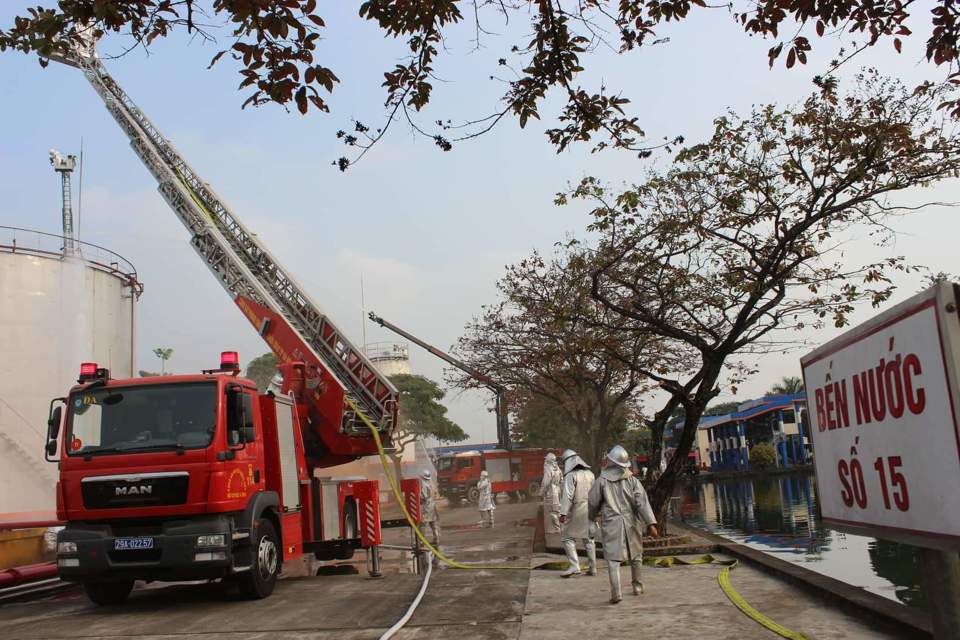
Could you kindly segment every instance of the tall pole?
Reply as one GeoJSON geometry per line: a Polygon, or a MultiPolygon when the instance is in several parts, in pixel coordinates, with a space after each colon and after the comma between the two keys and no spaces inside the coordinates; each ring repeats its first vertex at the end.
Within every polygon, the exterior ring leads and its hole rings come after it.
{"type": "Polygon", "coordinates": [[[64,156],[56,150],[50,150],[50,161],[55,171],[61,175],[62,191],[62,221],[64,245],[63,250],[65,258],[77,254],[77,245],[73,221],[72,205],[71,176],[76,164],[76,157],[72,155],[64,156]]]}
{"type": "Polygon", "coordinates": [[[365,309],[364,282],[362,272],[360,276],[361,310],[362,330],[362,336],[364,355],[366,355],[366,348],[367,344],[366,333],[366,323],[367,319],[365,309]]]}

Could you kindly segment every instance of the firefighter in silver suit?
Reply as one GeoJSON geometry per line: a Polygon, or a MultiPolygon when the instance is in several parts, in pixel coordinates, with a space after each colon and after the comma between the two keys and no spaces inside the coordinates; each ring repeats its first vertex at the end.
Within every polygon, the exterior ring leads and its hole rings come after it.
{"type": "Polygon", "coordinates": [[[589,495],[589,516],[591,520],[601,517],[603,551],[608,568],[611,591],[610,603],[615,604],[622,600],[619,570],[621,562],[629,562],[631,567],[631,579],[633,594],[640,595],[644,592],[641,577],[642,555],[642,537],[644,529],[648,530],[651,536],[658,537],[656,519],[643,486],[630,470],[630,459],[626,450],[618,445],[611,449],[607,456],[608,463],[591,489],[589,495]]]}
{"type": "Polygon", "coordinates": [[[581,574],[576,544],[578,540],[582,540],[587,554],[589,575],[596,575],[596,556],[595,537],[596,525],[588,516],[588,495],[595,478],[587,463],[573,450],[567,449],[562,456],[564,472],[563,491],[560,508],[560,520],[563,525],[561,541],[569,562],[569,567],[560,575],[565,578],[581,574]]]}
{"type": "Polygon", "coordinates": [[[438,511],[436,502],[437,492],[432,480],[432,474],[429,469],[423,471],[421,475],[420,492],[420,506],[422,527],[425,535],[429,529],[431,543],[435,546],[439,545],[440,532],[438,511]]]}

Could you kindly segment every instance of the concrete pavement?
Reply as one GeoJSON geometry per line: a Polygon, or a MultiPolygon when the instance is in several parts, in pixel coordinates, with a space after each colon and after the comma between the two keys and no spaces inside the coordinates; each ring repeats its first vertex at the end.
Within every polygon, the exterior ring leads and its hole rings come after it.
{"type": "MultiPolygon", "coordinates": [[[[677,640],[773,640],[779,637],[740,612],[724,595],[717,582],[720,565],[676,566],[669,568],[643,567],[645,595],[631,596],[629,567],[621,567],[624,600],[617,605],[609,605],[609,585],[605,562],[600,560],[599,575],[561,579],[554,572],[532,571],[519,639],[561,638],[580,639],[622,636],[635,638],[641,630],[644,637],[677,640]]],[[[829,606],[825,602],[750,566],[742,565],[731,573],[732,584],[750,604],[782,625],[818,640],[864,640],[904,638],[898,634],[875,629],[871,625],[829,606]]],[[[532,566],[562,560],[559,555],[537,554],[532,559],[532,566]]]]}
{"type": "MultiPolygon", "coordinates": [[[[407,627],[395,637],[402,639],[581,640],[610,636],[668,637],[672,640],[772,640],[778,637],[743,614],[728,601],[717,584],[718,565],[644,568],[645,596],[630,596],[628,569],[622,569],[625,598],[618,606],[610,606],[605,561],[600,563],[600,576],[561,579],[558,571],[528,570],[546,563],[562,564],[560,555],[532,554],[537,507],[536,503],[499,503],[495,529],[480,529],[478,512],[472,506],[441,510],[443,552],[460,561],[522,566],[524,570],[456,570],[437,564],[427,593],[407,627]]],[[[409,573],[409,561],[399,552],[384,552],[384,579],[368,579],[362,554],[355,561],[325,564],[319,577],[290,569],[271,598],[252,602],[238,600],[218,584],[160,585],[137,590],[125,605],[99,609],[77,593],[0,607],[0,638],[14,640],[61,640],[71,638],[123,638],[153,640],[329,640],[374,640],[405,612],[420,586],[420,577],[409,573]]],[[[907,636],[845,613],[830,603],[748,564],[743,564],[732,572],[732,583],[749,603],[781,624],[819,640],[903,638],[907,636]]],[[[404,543],[409,539],[407,529],[388,532],[385,542],[404,543]]]]}
{"type": "MultiPolygon", "coordinates": [[[[361,553],[353,563],[328,564],[320,569],[324,572],[342,574],[314,577],[292,568],[269,599],[254,602],[238,600],[219,584],[152,585],[137,590],[123,606],[96,608],[79,591],[50,599],[0,606],[0,637],[4,640],[38,640],[76,638],[134,638],[146,640],[201,639],[208,640],[276,640],[283,638],[326,640],[355,640],[376,638],[403,615],[419,588],[421,577],[407,572],[409,563],[396,552],[384,552],[384,579],[369,580],[361,553]]],[[[491,639],[516,638],[520,629],[529,571],[451,570],[438,566],[434,571],[430,588],[408,627],[398,638],[435,639],[456,637],[491,639]]],[[[443,525],[442,549],[464,562],[507,563],[528,567],[531,553],[536,503],[498,504],[496,529],[480,529],[476,508],[445,509],[441,514],[443,525]]],[[[386,542],[407,543],[409,530],[387,531],[386,542]]]]}

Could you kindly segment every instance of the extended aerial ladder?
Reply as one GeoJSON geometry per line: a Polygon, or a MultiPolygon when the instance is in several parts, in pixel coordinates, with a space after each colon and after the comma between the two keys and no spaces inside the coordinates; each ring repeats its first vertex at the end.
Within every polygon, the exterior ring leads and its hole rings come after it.
{"type": "Polygon", "coordinates": [[[497,424],[497,430],[498,446],[508,450],[512,448],[510,440],[508,417],[508,408],[506,398],[506,388],[487,375],[433,346],[375,314],[371,311],[367,316],[375,323],[409,340],[434,355],[462,371],[485,386],[493,392],[495,397],[495,409],[497,424]]]}
{"type": "Polygon", "coordinates": [[[60,62],[81,69],[129,140],[136,154],[158,182],[158,190],[189,232],[191,245],[282,363],[305,362],[311,434],[304,433],[312,465],[329,466],[376,453],[375,442],[358,412],[362,412],[388,441],[397,422],[398,391],[331,321],[254,235],[248,231],[226,204],[196,172],[107,72],[90,41],[84,47],[75,47],[69,56],[55,58],[60,62]]]}

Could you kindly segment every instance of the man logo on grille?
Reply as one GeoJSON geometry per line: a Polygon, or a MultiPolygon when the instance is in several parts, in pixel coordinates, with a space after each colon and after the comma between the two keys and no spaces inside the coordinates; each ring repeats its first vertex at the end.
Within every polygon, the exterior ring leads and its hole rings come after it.
{"type": "Polygon", "coordinates": [[[130,486],[119,486],[115,488],[115,496],[121,496],[146,495],[152,495],[153,486],[149,485],[132,485],[130,486]]]}

